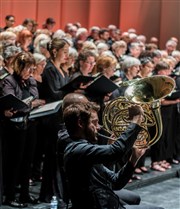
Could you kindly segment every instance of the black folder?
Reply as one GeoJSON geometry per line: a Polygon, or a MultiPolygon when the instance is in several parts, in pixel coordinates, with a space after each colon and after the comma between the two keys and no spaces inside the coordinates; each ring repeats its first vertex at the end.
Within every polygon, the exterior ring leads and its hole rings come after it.
{"type": "Polygon", "coordinates": [[[22,110],[30,107],[26,104],[26,103],[19,99],[15,96],[11,94],[7,94],[9,95],[6,95],[2,97],[0,97],[0,109],[3,110],[7,110],[12,109],[16,111],[17,110],[22,110]]]}
{"type": "Polygon", "coordinates": [[[81,83],[84,85],[88,83],[94,79],[94,77],[89,76],[85,76],[81,75],[77,77],[72,80],[67,84],[60,88],[60,90],[67,92],[65,93],[70,93],[74,91],[75,90],[79,89],[81,83]]]}
{"type": "Polygon", "coordinates": [[[97,95],[101,95],[103,96],[114,91],[114,90],[118,88],[118,86],[112,81],[103,75],[99,76],[92,81],[92,83],[84,90],[88,93],[86,94],[97,95]]]}

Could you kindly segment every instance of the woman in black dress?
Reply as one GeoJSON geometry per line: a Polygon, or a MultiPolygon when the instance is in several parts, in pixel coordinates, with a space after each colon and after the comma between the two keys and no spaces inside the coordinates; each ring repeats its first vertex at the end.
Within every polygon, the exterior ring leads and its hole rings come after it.
{"type": "Polygon", "coordinates": [[[5,198],[6,196],[5,203],[6,204],[12,207],[25,207],[29,203],[35,203],[33,197],[29,195],[29,178],[33,156],[35,144],[36,144],[36,125],[35,121],[29,120],[28,116],[31,109],[40,105],[41,105],[41,100],[38,99],[38,92],[35,80],[31,76],[34,69],[35,61],[31,53],[27,52],[20,52],[14,59],[13,63],[13,67],[14,73],[6,77],[3,81],[2,95],[6,95],[11,94],[15,96],[21,100],[24,100],[31,97],[34,100],[28,103],[29,107],[20,111],[9,110],[4,112],[4,116],[8,116],[9,111],[12,114],[5,118],[3,122],[3,134],[4,144],[3,148],[4,156],[4,168],[5,198]],[[16,199],[16,195],[15,188],[19,183],[21,187],[19,200],[16,199]]]}
{"type": "MultiPolygon", "coordinates": [[[[45,156],[42,175],[42,181],[40,193],[39,200],[43,202],[50,202],[52,196],[57,195],[58,199],[62,199],[62,191],[58,188],[60,183],[56,181],[61,181],[61,179],[57,179],[56,152],[56,147],[58,132],[61,128],[62,115],[59,110],[59,112],[43,118],[44,134],[46,137],[47,145],[45,149],[45,156]]],[[[68,41],[64,39],[55,38],[49,43],[48,48],[51,56],[46,65],[44,71],[42,75],[42,91],[40,91],[41,98],[45,99],[46,103],[51,102],[62,100],[66,93],[60,90],[61,87],[68,83],[69,79],[68,75],[61,69],[61,64],[66,62],[68,55],[70,45],[68,41]]]]}

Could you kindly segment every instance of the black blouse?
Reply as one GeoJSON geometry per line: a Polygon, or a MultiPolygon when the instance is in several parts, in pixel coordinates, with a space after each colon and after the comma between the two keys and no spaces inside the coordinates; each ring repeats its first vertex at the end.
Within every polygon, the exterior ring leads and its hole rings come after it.
{"type": "Polygon", "coordinates": [[[61,87],[68,83],[69,79],[68,75],[66,73],[64,78],[62,75],[51,61],[49,60],[44,70],[42,77],[42,92],[40,92],[40,95],[42,95],[42,99],[45,99],[47,103],[48,102],[52,102],[55,101],[62,100],[65,95],[65,93],[59,89],[61,88],[61,87]]]}

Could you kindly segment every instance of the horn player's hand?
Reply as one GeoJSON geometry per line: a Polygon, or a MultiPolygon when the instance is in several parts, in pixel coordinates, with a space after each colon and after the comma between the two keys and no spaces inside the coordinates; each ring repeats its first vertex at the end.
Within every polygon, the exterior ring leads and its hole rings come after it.
{"type": "Polygon", "coordinates": [[[132,154],[129,160],[133,165],[135,167],[140,158],[144,155],[147,149],[148,148],[140,148],[133,146],[132,150],[132,154]]]}

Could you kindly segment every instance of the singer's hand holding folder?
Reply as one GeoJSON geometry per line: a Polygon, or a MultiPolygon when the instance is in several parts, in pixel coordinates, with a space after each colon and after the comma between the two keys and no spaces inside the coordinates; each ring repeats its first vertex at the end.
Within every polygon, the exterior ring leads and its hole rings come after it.
{"type": "Polygon", "coordinates": [[[89,83],[90,81],[94,80],[94,77],[89,76],[85,76],[81,75],[77,77],[72,80],[67,84],[62,87],[61,88],[60,90],[67,92],[65,93],[70,93],[75,91],[75,90],[79,89],[81,84],[85,85],[89,83]]]}
{"type": "Polygon", "coordinates": [[[7,94],[9,95],[6,95],[2,97],[0,97],[0,109],[3,110],[8,110],[13,109],[14,111],[18,111],[23,110],[29,108],[28,104],[27,104],[23,101],[19,99],[15,96],[11,94],[7,94]]]}
{"type": "Polygon", "coordinates": [[[87,93],[88,94],[101,95],[103,96],[114,91],[114,90],[118,88],[118,86],[112,81],[103,75],[99,75],[101,76],[96,77],[85,90],[87,93]]]}

